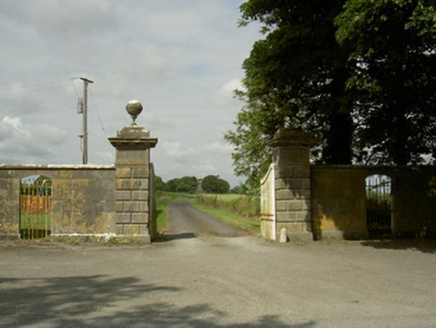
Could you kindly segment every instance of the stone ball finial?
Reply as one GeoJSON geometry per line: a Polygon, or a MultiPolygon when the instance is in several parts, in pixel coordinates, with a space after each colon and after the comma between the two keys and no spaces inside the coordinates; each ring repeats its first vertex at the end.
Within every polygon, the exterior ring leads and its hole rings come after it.
{"type": "Polygon", "coordinates": [[[142,104],[138,101],[136,100],[132,100],[128,102],[126,106],[126,110],[130,115],[132,118],[132,124],[130,125],[136,125],[136,122],[135,122],[138,115],[142,112],[143,108],[142,104]]]}

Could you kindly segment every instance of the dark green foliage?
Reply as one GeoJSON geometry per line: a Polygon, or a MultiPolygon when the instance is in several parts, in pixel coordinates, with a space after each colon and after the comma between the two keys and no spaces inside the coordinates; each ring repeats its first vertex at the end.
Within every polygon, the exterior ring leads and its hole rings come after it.
{"type": "Polygon", "coordinates": [[[221,179],[217,176],[210,175],[205,177],[202,181],[202,188],[204,192],[211,193],[221,194],[228,193],[230,186],[228,182],[222,179],[221,179]]]}
{"type": "Polygon", "coordinates": [[[162,179],[160,176],[155,176],[155,184],[156,190],[158,190],[162,191],[166,190],[166,184],[162,179]]]}
{"type": "Polygon", "coordinates": [[[354,104],[361,120],[356,132],[359,142],[358,146],[360,150],[371,149],[368,159],[375,163],[415,164],[423,161],[422,155],[432,153],[436,140],[436,20],[435,1],[415,0],[393,1],[378,0],[374,1],[357,0],[347,2],[342,13],[336,19],[338,41],[349,50],[349,65],[353,70],[347,82],[348,89],[356,91],[359,95],[354,104]]]}
{"type": "Polygon", "coordinates": [[[243,190],[242,186],[238,185],[240,186],[236,186],[229,190],[230,193],[237,194],[243,194],[243,190]]]}
{"type": "Polygon", "coordinates": [[[241,6],[243,20],[242,25],[256,20],[262,24],[265,37],[255,43],[249,57],[244,61],[245,77],[243,81],[246,91],[239,91],[238,96],[247,103],[235,123],[238,129],[227,133],[226,139],[236,147],[233,157],[237,175],[248,176],[246,187],[252,191],[256,189],[270,162],[269,150],[265,145],[281,127],[297,126],[310,130],[323,141],[318,160],[331,164],[350,164],[352,159],[351,145],[352,141],[353,123],[350,114],[351,93],[344,87],[348,77],[346,66],[348,56],[336,42],[334,21],[345,1],[330,0],[306,1],[308,0],[278,1],[250,0],[241,6]]]}
{"type": "Polygon", "coordinates": [[[177,178],[167,181],[166,186],[166,191],[177,192],[182,192],[195,193],[197,189],[198,182],[196,177],[184,177],[182,178],[177,178]]]}
{"type": "Polygon", "coordinates": [[[249,57],[242,63],[245,70],[244,89],[236,94],[246,103],[235,122],[236,130],[227,132],[225,139],[234,146],[233,157],[236,175],[248,177],[245,186],[252,191],[256,189],[270,162],[270,151],[266,144],[281,127],[298,127],[312,131],[322,142],[312,155],[318,163],[332,164],[348,164],[352,162],[408,164],[421,162],[424,155],[433,155],[436,141],[436,16],[434,0],[355,0],[351,1],[341,0],[250,0],[241,5],[242,26],[256,21],[261,24],[264,37],[254,44],[249,57]]]}

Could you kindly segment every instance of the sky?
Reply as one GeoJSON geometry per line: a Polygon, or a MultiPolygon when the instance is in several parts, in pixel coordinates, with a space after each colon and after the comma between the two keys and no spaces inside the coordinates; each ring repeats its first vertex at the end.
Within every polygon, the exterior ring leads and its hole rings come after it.
{"type": "Polygon", "coordinates": [[[151,151],[156,173],[165,181],[186,176],[204,177],[208,175],[218,175],[236,187],[244,178],[234,176],[231,156],[232,147],[222,138],[227,131],[235,129],[234,122],[244,103],[233,97],[233,90],[240,87],[244,74],[242,67],[244,59],[248,57],[254,42],[262,37],[257,26],[238,27],[242,0],[19,0],[0,0],[0,68],[0,164],[82,164],[81,137],[83,133],[82,114],[77,113],[78,99],[83,97],[83,77],[94,82],[88,86],[88,162],[93,165],[114,164],[115,150],[107,139],[132,122],[124,108],[129,100],[139,100],[144,108],[136,123],[149,131],[152,137],[158,138],[158,145],[151,151]]]}

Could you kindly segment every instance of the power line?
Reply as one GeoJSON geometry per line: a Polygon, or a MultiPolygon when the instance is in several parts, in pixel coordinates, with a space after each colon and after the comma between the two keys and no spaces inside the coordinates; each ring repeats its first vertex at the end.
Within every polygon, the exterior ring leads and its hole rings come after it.
{"type": "Polygon", "coordinates": [[[94,112],[100,124],[101,128],[103,132],[107,139],[108,137],[108,136],[106,132],[105,128],[102,122],[101,118],[99,114],[98,109],[95,103],[94,96],[93,98],[91,91],[89,94],[94,108],[95,110],[94,112]]]}

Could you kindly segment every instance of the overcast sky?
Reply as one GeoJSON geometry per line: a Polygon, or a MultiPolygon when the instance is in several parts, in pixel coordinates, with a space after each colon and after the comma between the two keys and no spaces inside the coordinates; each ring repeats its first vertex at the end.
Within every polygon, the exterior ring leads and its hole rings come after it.
{"type": "Polygon", "coordinates": [[[141,101],[145,109],[136,121],[160,141],[152,152],[156,173],[166,181],[175,177],[218,175],[235,186],[243,179],[234,177],[231,156],[232,149],[223,139],[224,132],[234,128],[233,123],[243,104],[233,97],[232,90],[239,87],[244,74],[242,63],[248,56],[254,42],[261,37],[256,26],[237,27],[242,0],[34,0],[0,0],[0,66],[0,164],[81,164],[82,115],[77,113],[77,100],[83,93],[83,81],[74,78],[85,77],[95,82],[89,85],[88,114],[89,164],[113,164],[115,151],[107,139],[132,121],[125,111],[126,102],[133,99],[141,101]]]}

